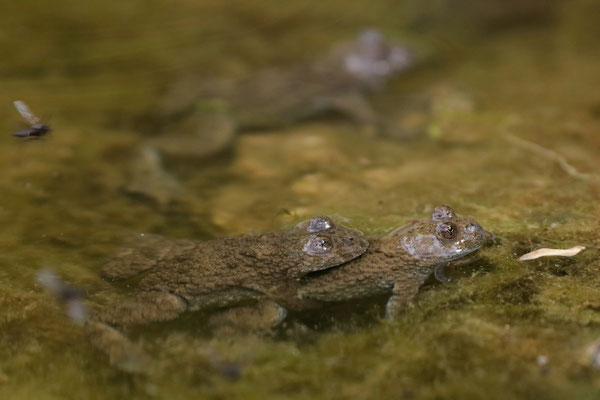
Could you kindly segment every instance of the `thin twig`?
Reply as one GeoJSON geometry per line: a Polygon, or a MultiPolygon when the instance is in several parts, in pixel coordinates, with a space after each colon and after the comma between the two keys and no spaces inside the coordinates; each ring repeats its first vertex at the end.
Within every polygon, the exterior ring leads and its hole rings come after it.
{"type": "Polygon", "coordinates": [[[569,163],[564,156],[552,150],[545,148],[540,145],[506,133],[505,137],[514,144],[531,151],[545,158],[558,163],[565,173],[577,179],[588,181],[600,181],[600,177],[598,175],[587,173],[582,173],[569,163]]]}

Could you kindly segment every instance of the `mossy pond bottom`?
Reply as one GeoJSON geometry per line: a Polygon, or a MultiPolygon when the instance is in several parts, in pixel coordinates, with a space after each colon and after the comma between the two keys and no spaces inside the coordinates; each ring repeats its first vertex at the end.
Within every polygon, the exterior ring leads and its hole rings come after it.
{"type": "Polygon", "coordinates": [[[484,1],[474,9],[467,1],[397,4],[393,1],[304,3],[191,1],[102,3],[61,0],[50,6],[32,0],[3,6],[0,71],[2,89],[0,155],[0,399],[164,398],[280,399],[596,399],[600,397],[600,372],[591,359],[600,339],[600,169],[600,88],[599,7],[595,2],[484,1]],[[203,239],[281,228],[315,215],[330,215],[370,235],[383,234],[409,220],[426,217],[437,204],[449,204],[462,215],[470,215],[499,238],[497,243],[480,251],[470,264],[450,269],[451,283],[429,282],[397,321],[384,322],[382,299],[336,306],[305,314],[292,314],[283,327],[264,334],[214,334],[205,326],[206,314],[189,313],[175,320],[126,332],[154,356],[156,374],[134,377],[111,367],[104,356],[90,346],[81,328],[68,320],[62,308],[35,281],[40,268],[52,268],[69,282],[92,293],[115,290],[97,275],[102,263],[128,236],[144,233],[203,239]],[[335,116],[298,123],[281,129],[240,133],[231,149],[217,157],[203,160],[166,159],[166,166],[184,188],[176,199],[163,205],[124,191],[133,149],[152,133],[156,101],[170,81],[200,71],[209,79],[238,78],[273,65],[291,65],[320,53],[366,26],[374,26],[394,37],[406,39],[431,57],[369,99],[380,112],[419,121],[420,130],[409,138],[381,136],[335,116]],[[45,140],[21,141],[9,135],[19,127],[11,101],[24,99],[55,128],[45,140]],[[539,247],[565,248],[582,244],[587,249],[575,257],[517,262],[518,256],[539,247]]]}

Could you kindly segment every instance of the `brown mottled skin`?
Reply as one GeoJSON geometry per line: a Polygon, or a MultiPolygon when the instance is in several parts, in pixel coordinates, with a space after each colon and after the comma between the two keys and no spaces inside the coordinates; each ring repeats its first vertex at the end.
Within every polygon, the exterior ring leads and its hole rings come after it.
{"type": "Polygon", "coordinates": [[[138,246],[124,250],[103,268],[102,275],[113,280],[125,280],[133,296],[111,307],[106,307],[97,314],[97,319],[114,324],[132,324],[171,319],[187,309],[199,309],[230,306],[248,300],[267,297],[311,272],[318,271],[342,264],[357,257],[366,250],[368,243],[360,232],[335,223],[327,217],[317,217],[289,229],[254,235],[248,235],[202,242],[186,240],[170,240],[153,237],[143,238],[138,246]]]}
{"type": "MultiPolygon", "coordinates": [[[[121,281],[131,292],[130,296],[113,298],[108,306],[93,305],[94,311],[85,323],[87,336],[93,345],[108,356],[112,365],[126,372],[146,374],[151,363],[147,355],[111,325],[130,325],[173,319],[188,309],[235,306],[248,300],[259,300],[259,315],[273,326],[285,318],[285,309],[269,300],[272,293],[280,292],[308,273],[325,269],[341,264],[357,257],[366,251],[368,244],[362,233],[336,223],[327,217],[317,217],[291,228],[274,232],[199,242],[188,240],[170,240],[154,236],[144,237],[136,244],[123,250],[103,268],[102,273],[108,279],[121,281]]],[[[248,321],[248,313],[242,316],[248,321]]]]}
{"type": "Polygon", "coordinates": [[[280,303],[292,308],[308,308],[317,306],[321,302],[337,302],[378,295],[391,294],[386,309],[387,318],[393,318],[416,294],[420,286],[437,268],[479,249],[490,235],[474,219],[457,216],[449,206],[439,206],[434,211],[431,219],[413,222],[382,237],[370,239],[368,250],[361,256],[341,266],[308,276],[300,281],[294,292],[283,293],[280,303]]]}

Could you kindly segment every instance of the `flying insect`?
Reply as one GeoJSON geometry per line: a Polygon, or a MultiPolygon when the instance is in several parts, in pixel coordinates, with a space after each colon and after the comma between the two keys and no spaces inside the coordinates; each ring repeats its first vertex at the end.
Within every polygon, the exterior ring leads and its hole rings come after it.
{"type": "Polygon", "coordinates": [[[33,114],[30,109],[25,102],[21,101],[14,101],[13,103],[15,107],[23,119],[30,125],[29,129],[23,131],[15,132],[11,135],[21,138],[32,139],[38,139],[47,134],[51,131],[51,126],[44,124],[42,124],[40,118],[33,114]]]}

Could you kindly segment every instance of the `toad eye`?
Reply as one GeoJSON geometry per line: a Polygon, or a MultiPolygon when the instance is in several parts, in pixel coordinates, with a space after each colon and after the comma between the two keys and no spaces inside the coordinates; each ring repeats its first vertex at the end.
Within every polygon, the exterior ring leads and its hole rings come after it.
{"type": "Polygon", "coordinates": [[[454,218],[454,212],[449,206],[443,205],[435,208],[432,215],[432,221],[442,221],[454,218]]]}
{"type": "Polygon", "coordinates": [[[445,240],[449,240],[453,239],[457,236],[458,232],[458,229],[454,223],[449,222],[445,222],[438,225],[436,231],[438,238],[445,240]]]}
{"type": "Polygon", "coordinates": [[[303,248],[304,252],[310,255],[322,255],[328,253],[332,249],[333,245],[330,239],[324,237],[316,236],[311,236],[306,243],[303,248]]]}
{"type": "Polygon", "coordinates": [[[333,226],[332,222],[329,219],[321,217],[315,217],[310,220],[307,229],[307,231],[312,233],[325,231],[331,229],[333,226]]]}

